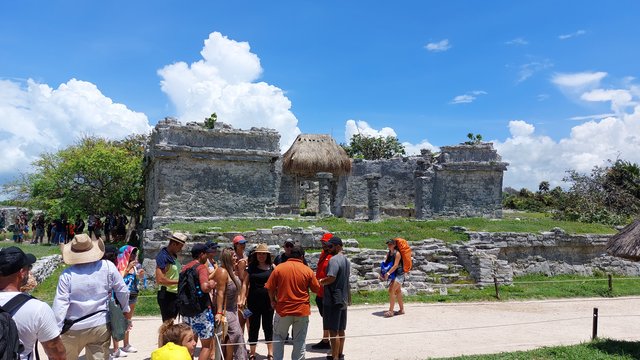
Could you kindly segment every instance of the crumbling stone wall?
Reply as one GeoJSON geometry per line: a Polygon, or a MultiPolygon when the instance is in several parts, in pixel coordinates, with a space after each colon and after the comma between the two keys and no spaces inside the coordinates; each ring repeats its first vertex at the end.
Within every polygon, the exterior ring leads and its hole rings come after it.
{"type": "Polygon", "coordinates": [[[157,124],[151,136],[145,156],[146,167],[145,172],[145,228],[152,228],[155,223],[159,224],[194,216],[208,218],[231,216],[267,216],[274,215],[277,201],[280,171],[276,164],[279,157],[279,135],[275,130],[265,129],[237,130],[218,122],[214,129],[207,129],[197,124],[180,125],[176,120],[166,119],[157,124]]]}

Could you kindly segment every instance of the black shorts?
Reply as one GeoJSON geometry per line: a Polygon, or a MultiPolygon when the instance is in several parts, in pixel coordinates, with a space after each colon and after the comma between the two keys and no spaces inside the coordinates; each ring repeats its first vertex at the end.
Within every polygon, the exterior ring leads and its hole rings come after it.
{"type": "Polygon", "coordinates": [[[323,298],[318,296],[316,296],[315,300],[321,317],[323,316],[323,298]]]}
{"type": "Polygon", "coordinates": [[[161,286],[160,290],[158,292],[157,297],[157,301],[160,309],[162,320],[163,322],[168,320],[177,318],[178,314],[177,298],[177,294],[172,292],[167,291],[165,286],[161,286]]]}
{"type": "Polygon", "coordinates": [[[333,331],[342,331],[346,329],[347,319],[347,309],[342,309],[342,305],[331,305],[323,304],[323,329],[333,331]]]}

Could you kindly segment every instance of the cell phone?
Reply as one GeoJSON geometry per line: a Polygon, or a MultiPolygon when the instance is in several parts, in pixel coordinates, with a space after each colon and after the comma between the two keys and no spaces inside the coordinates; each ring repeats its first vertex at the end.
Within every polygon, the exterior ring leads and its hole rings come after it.
{"type": "Polygon", "coordinates": [[[252,312],[250,309],[246,308],[243,312],[242,314],[245,319],[249,318],[253,313],[252,312]]]}

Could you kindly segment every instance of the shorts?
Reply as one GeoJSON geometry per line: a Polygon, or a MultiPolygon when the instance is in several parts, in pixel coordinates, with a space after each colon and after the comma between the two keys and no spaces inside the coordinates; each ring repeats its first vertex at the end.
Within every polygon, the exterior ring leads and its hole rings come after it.
{"type": "Polygon", "coordinates": [[[405,280],[405,276],[404,273],[402,274],[397,274],[395,278],[392,282],[394,281],[400,283],[401,285],[403,284],[405,280]]]}
{"type": "Polygon", "coordinates": [[[195,316],[191,317],[183,316],[183,322],[190,325],[195,334],[201,339],[209,339],[213,337],[214,331],[214,324],[215,320],[211,309],[207,309],[199,314],[195,316]]]}
{"type": "Polygon", "coordinates": [[[342,305],[330,305],[324,304],[322,317],[323,321],[323,330],[342,331],[346,329],[347,319],[347,309],[342,309],[342,305]]]}
{"type": "Polygon", "coordinates": [[[323,316],[323,298],[318,296],[316,296],[315,300],[321,317],[323,316]]]}
{"type": "Polygon", "coordinates": [[[130,293],[129,300],[129,302],[128,300],[129,305],[136,304],[138,300],[138,293],[130,293]]]}

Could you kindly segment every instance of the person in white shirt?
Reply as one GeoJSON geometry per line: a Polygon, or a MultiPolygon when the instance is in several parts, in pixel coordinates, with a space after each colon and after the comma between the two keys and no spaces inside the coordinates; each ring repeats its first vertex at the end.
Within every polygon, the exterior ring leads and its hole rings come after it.
{"type": "Polygon", "coordinates": [[[109,261],[101,260],[105,250],[105,245],[101,239],[93,240],[86,234],[78,234],[67,244],[62,249],[63,259],[65,263],[72,266],[64,270],[59,279],[56,295],[52,304],[59,329],[63,328],[65,320],[77,320],[85,316],[90,316],[73,324],[68,331],[63,333],[61,337],[66,349],[66,355],[68,360],[76,360],[84,348],[86,360],[101,360],[109,358],[109,346],[111,335],[107,325],[108,313],[108,302],[113,292],[125,314],[129,312],[128,298],[130,293],[115,265],[109,261]]]}
{"type": "MultiPolygon", "coordinates": [[[[52,360],[66,360],[65,349],[60,337],[60,331],[56,323],[53,311],[47,304],[26,294],[21,296],[22,300],[18,302],[21,306],[15,310],[12,317],[17,327],[20,341],[25,348],[20,355],[20,360],[34,359],[34,349],[36,342],[40,342],[48,358],[52,360]]],[[[33,254],[26,254],[18,247],[0,248],[0,306],[10,305],[10,301],[21,294],[20,287],[26,283],[31,267],[36,260],[33,254]]]]}

